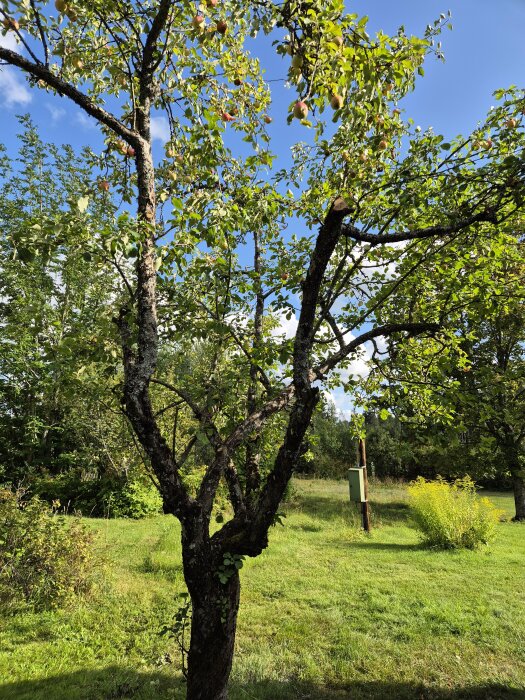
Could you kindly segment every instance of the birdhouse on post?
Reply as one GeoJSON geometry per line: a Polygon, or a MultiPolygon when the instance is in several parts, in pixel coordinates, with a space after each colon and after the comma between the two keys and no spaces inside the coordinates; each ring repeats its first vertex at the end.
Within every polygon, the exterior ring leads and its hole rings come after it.
{"type": "Polygon", "coordinates": [[[350,468],[348,471],[350,498],[351,502],[361,503],[365,502],[365,486],[364,471],[362,467],[358,467],[354,468],[350,468]]]}
{"type": "Polygon", "coordinates": [[[368,486],[366,462],[366,454],[365,443],[362,438],[359,442],[359,467],[348,469],[350,500],[361,504],[363,527],[366,532],[370,532],[370,512],[368,500],[368,486]]]}

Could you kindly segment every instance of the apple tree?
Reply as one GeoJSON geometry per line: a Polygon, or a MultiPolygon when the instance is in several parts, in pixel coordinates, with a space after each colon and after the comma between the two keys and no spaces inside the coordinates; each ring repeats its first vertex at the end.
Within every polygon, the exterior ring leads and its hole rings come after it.
{"type": "Polygon", "coordinates": [[[444,344],[456,342],[447,327],[454,274],[443,262],[450,244],[465,250],[482,229],[497,235],[499,220],[517,215],[523,192],[523,94],[516,90],[502,96],[501,106],[470,136],[450,144],[430,131],[417,136],[396,105],[423,72],[425,56],[442,52],[436,38],[448,17],[442,14],[420,37],[366,33],[366,19],[346,12],[342,0],[255,0],[208,0],[198,7],[186,0],[56,1],[56,12],[39,0],[1,1],[4,29],[20,38],[20,52],[0,47],[0,61],[24,72],[33,88],[65,97],[98,122],[107,142],[92,176],[136,208],[136,215],[123,211],[126,235],[115,236],[113,246],[127,255],[134,271],[121,270],[125,299],[114,311],[120,337],[124,375],[122,394],[126,413],[155,473],[165,510],[181,521],[184,576],[192,602],[191,639],[188,655],[187,698],[224,699],[232,663],[243,558],[263,552],[285,490],[304,448],[303,440],[323,386],[344,380],[351,391],[354,379],[345,377],[352,359],[364,344],[386,340],[401,353],[407,339],[438,337],[444,344]],[[424,262],[431,261],[442,272],[444,292],[407,313],[386,314],[390,297],[419,283],[424,262]],[[200,343],[210,367],[205,376],[186,371],[162,373],[165,353],[193,351],[200,343]],[[291,160],[277,158],[271,147],[271,119],[285,127],[287,120],[305,140],[294,143],[291,160]],[[263,72],[271,52],[281,57],[282,72],[294,92],[290,105],[272,100],[278,88],[263,72]],[[205,443],[208,459],[198,486],[190,490],[184,477],[192,451],[205,443]],[[170,128],[163,159],[155,159],[152,150],[152,124],[162,116],[170,128]],[[212,519],[214,501],[225,483],[232,511],[219,528],[212,519]],[[165,429],[170,410],[192,416],[192,430],[165,429]]]}
{"type": "MultiPolygon", "coordinates": [[[[445,263],[456,270],[456,280],[448,292],[450,298],[448,322],[456,337],[455,350],[450,353],[451,347],[431,341],[417,345],[413,343],[401,354],[375,355],[372,372],[367,379],[369,395],[375,394],[374,401],[387,408],[409,425],[429,432],[431,441],[442,443],[444,455],[452,472],[458,475],[468,473],[478,478],[498,478],[501,483],[511,481],[514,493],[516,522],[525,520],[525,475],[523,469],[525,455],[524,398],[524,310],[525,288],[523,282],[524,258],[522,234],[515,235],[511,224],[501,221],[497,237],[488,229],[479,233],[465,252],[451,246],[445,263]],[[442,441],[435,435],[441,433],[442,441]]],[[[390,303],[409,314],[427,298],[430,302],[443,292],[443,275],[441,270],[428,268],[424,273],[425,284],[416,286],[406,294],[391,299],[390,303]]]]}

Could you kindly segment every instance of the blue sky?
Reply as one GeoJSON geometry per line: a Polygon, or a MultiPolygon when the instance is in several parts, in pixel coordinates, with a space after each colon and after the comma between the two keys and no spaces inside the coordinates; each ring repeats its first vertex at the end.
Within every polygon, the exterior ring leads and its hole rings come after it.
{"type": "MultiPolygon", "coordinates": [[[[523,39],[525,24],[525,0],[436,0],[347,0],[348,11],[369,15],[369,34],[381,29],[392,34],[403,23],[407,32],[422,35],[426,25],[436,19],[441,12],[452,11],[453,32],[444,30],[442,40],[446,63],[430,57],[425,66],[426,76],[418,80],[416,91],[404,100],[405,117],[410,117],[423,128],[433,126],[435,132],[444,134],[448,140],[458,133],[469,133],[484,116],[494,101],[491,95],[495,89],[513,84],[523,85],[525,58],[525,43],[523,39]]],[[[101,141],[96,125],[65,99],[48,95],[39,90],[29,88],[20,73],[10,69],[0,74],[0,139],[13,154],[16,147],[15,136],[18,126],[15,115],[29,112],[38,125],[42,139],[59,143],[69,143],[78,148],[88,144],[97,150],[101,141]]],[[[274,121],[269,130],[273,138],[272,149],[288,161],[289,146],[298,140],[308,138],[308,132],[299,124],[286,125],[288,105],[294,98],[293,90],[285,90],[284,81],[273,83],[274,101],[271,111],[274,121]]],[[[274,53],[267,43],[256,41],[255,45],[269,54],[260,57],[267,68],[267,79],[286,78],[286,63],[274,53]]],[[[167,125],[157,120],[155,127],[157,153],[161,153],[161,141],[167,134],[167,125]]],[[[342,410],[348,410],[349,401],[340,390],[333,394],[337,407],[342,410]]],[[[355,371],[364,371],[364,363],[357,359],[355,371]]],[[[4,45],[9,38],[0,39],[4,45]]]]}
{"type": "MultiPolygon", "coordinates": [[[[522,82],[525,63],[525,43],[523,39],[525,24],[525,0],[437,0],[348,0],[348,11],[369,15],[369,30],[383,29],[386,33],[393,32],[403,23],[409,33],[422,34],[424,27],[442,12],[451,9],[454,31],[444,31],[442,39],[446,60],[445,64],[431,58],[427,61],[425,77],[419,80],[416,92],[405,100],[406,113],[424,128],[429,125],[449,138],[457,133],[470,131],[485,114],[492,103],[491,94],[496,88],[522,82]]],[[[19,73],[11,69],[0,77],[0,140],[7,145],[12,144],[17,127],[14,115],[29,112],[40,126],[43,140],[68,143],[78,147],[89,144],[95,147],[100,143],[97,130],[93,123],[65,100],[28,87],[19,73]]],[[[293,141],[304,136],[299,125],[287,127],[285,123],[287,106],[294,96],[276,84],[275,97],[272,113],[274,120],[271,130],[275,138],[274,147],[277,152],[285,152],[293,141]]],[[[285,64],[277,57],[269,56],[268,78],[285,77],[285,64]]],[[[159,137],[162,133],[162,124],[158,123],[159,137]]]]}

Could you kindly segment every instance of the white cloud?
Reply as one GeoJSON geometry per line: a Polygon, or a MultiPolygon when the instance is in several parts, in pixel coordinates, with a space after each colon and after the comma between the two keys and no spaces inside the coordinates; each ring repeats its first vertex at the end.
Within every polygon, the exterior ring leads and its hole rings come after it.
{"type": "MultiPolygon", "coordinates": [[[[32,101],[32,95],[26,86],[23,74],[9,67],[2,67],[0,70],[0,102],[9,107],[17,105],[25,105],[32,101]]],[[[0,36],[0,46],[19,53],[19,41],[17,37],[14,33],[10,32],[4,36],[0,36]]]]}
{"type": "Polygon", "coordinates": [[[168,121],[166,117],[161,116],[159,117],[152,117],[151,122],[151,134],[152,140],[158,140],[165,144],[170,138],[170,132],[169,125],[168,121]]]}
{"type": "Polygon", "coordinates": [[[0,47],[9,49],[10,50],[15,51],[20,53],[20,51],[18,50],[20,42],[17,35],[13,32],[9,32],[4,36],[0,36],[0,47]]]}
{"type": "Polygon", "coordinates": [[[93,129],[97,128],[97,123],[95,119],[90,117],[83,111],[78,111],[75,116],[76,122],[81,126],[86,129],[93,129]]]}
{"type": "MultiPolygon", "coordinates": [[[[370,368],[368,364],[370,358],[370,354],[366,346],[361,346],[350,356],[351,360],[348,366],[339,370],[335,369],[338,371],[343,382],[345,382],[352,377],[366,378],[370,372],[370,368]]],[[[350,336],[347,341],[352,340],[354,336],[350,336]]]]}
{"type": "Polygon", "coordinates": [[[22,75],[10,68],[0,68],[0,100],[5,106],[10,107],[17,105],[25,105],[31,102],[32,96],[24,83],[22,75]]]}
{"type": "Polygon", "coordinates": [[[349,395],[345,393],[342,389],[337,389],[333,391],[324,390],[323,395],[326,401],[332,404],[335,408],[339,417],[348,420],[351,418],[352,414],[356,412],[356,410],[349,395]]]}
{"type": "Polygon", "coordinates": [[[278,325],[271,332],[272,337],[278,338],[284,335],[287,340],[295,337],[296,329],[297,331],[298,320],[294,313],[289,320],[284,310],[279,310],[272,315],[278,321],[278,325]]]}
{"type": "Polygon", "coordinates": [[[50,103],[46,103],[45,106],[49,112],[51,116],[51,120],[53,124],[60,122],[66,114],[66,110],[60,107],[56,107],[50,103]]]}

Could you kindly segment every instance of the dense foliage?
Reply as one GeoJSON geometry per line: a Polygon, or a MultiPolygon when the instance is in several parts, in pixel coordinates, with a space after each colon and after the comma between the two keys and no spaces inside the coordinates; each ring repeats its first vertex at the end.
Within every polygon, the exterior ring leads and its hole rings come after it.
{"type": "MultiPolygon", "coordinates": [[[[502,265],[502,238],[518,226],[525,190],[524,92],[516,87],[496,92],[496,105],[470,135],[447,139],[431,130],[416,130],[397,105],[414,86],[427,55],[443,56],[437,37],[450,20],[444,13],[419,36],[408,36],[403,27],[393,36],[366,33],[367,18],[348,13],[342,0],[210,1],[196,9],[189,1],[56,2],[55,9],[43,0],[1,0],[2,25],[21,42],[21,52],[0,46],[0,60],[24,72],[34,89],[64,96],[99,123],[107,148],[91,160],[92,191],[77,198],[75,216],[86,235],[82,254],[115,267],[121,279],[112,304],[120,351],[113,359],[115,392],[152,469],[165,509],[181,521],[184,574],[192,602],[187,694],[189,700],[224,700],[231,668],[241,583],[234,567],[224,577],[225,562],[261,554],[290,479],[306,450],[305,437],[323,387],[342,385],[353,395],[360,380],[351,373],[352,361],[367,342],[380,354],[385,346],[393,362],[400,357],[398,384],[424,364],[451,371],[463,356],[457,328],[465,308],[477,308],[480,289],[484,299],[501,294],[502,280],[491,276],[489,265],[502,265]],[[279,108],[278,83],[266,79],[269,46],[276,48],[282,72],[294,92],[291,103],[279,108]],[[271,118],[291,124],[289,157],[279,158],[271,143],[271,118]],[[160,117],[170,134],[161,158],[152,149],[152,126],[160,117]],[[224,483],[232,510],[218,530],[211,520],[224,483]],[[112,193],[121,200],[121,212],[107,207],[109,225],[99,232],[96,212],[112,193]],[[187,467],[203,475],[197,488],[189,487],[187,467]]],[[[450,409],[408,387],[418,411],[449,415],[450,409]]],[[[41,246],[28,229],[20,242],[30,255],[41,246]]],[[[113,327],[102,334],[106,341],[115,338],[113,327]]]]}
{"type": "MultiPolygon", "coordinates": [[[[37,499],[26,500],[23,493],[1,489],[0,494],[0,605],[10,608],[15,608],[25,603],[40,609],[52,608],[69,602],[79,595],[90,590],[96,560],[92,545],[93,537],[80,521],[64,517],[37,499]]],[[[55,509],[61,505],[57,501],[55,509]]]]}
{"type": "Polygon", "coordinates": [[[432,482],[420,477],[408,486],[409,502],[414,521],[421,533],[423,541],[427,546],[446,549],[451,548],[462,548],[473,549],[483,544],[487,544],[495,536],[496,528],[500,513],[487,497],[477,497],[474,483],[468,476],[450,483],[440,479],[432,482]]]}

